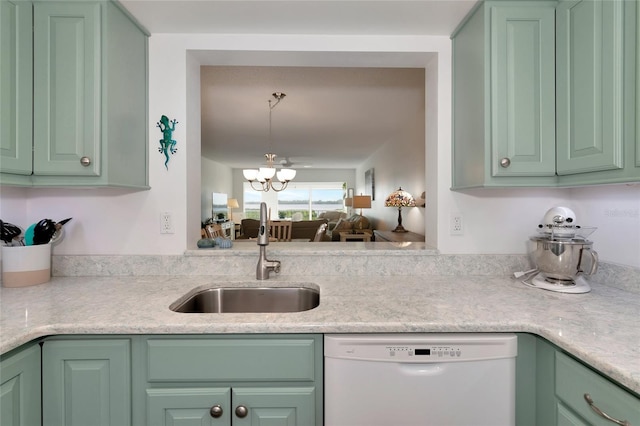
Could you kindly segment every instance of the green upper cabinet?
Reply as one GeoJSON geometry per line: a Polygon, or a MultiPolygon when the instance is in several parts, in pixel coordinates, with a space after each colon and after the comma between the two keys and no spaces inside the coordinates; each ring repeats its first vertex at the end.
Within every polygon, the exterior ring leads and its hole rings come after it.
{"type": "Polygon", "coordinates": [[[33,70],[32,45],[33,41],[32,26],[33,21],[31,4],[20,1],[0,1],[0,168],[3,173],[10,173],[17,176],[22,175],[30,175],[32,170],[32,128],[33,70]]]}
{"type": "Polygon", "coordinates": [[[555,155],[553,150],[555,114],[554,101],[554,10],[550,5],[532,8],[491,7],[491,60],[490,64],[491,86],[491,120],[492,156],[492,172],[493,176],[549,176],[555,173],[555,155]]]}
{"type": "Polygon", "coordinates": [[[473,10],[453,36],[453,188],[537,186],[567,186],[640,181],[638,145],[635,128],[636,114],[636,94],[637,4],[632,0],[574,0],[554,2],[538,1],[485,1],[473,10]]]}
{"type": "Polygon", "coordinates": [[[453,36],[453,188],[549,185],[555,183],[555,2],[515,2],[498,1],[481,3],[453,36]]]}
{"type": "Polygon", "coordinates": [[[624,73],[624,1],[604,1],[582,0],[578,1],[561,1],[557,8],[557,103],[558,111],[557,134],[557,167],[559,175],[623,168],[623,153],[624,73]]]}
{"type": "MultiPolygon", "coordinates": [[[[113,186],[143,189],[148,188],[148,34],[114,1],[61,2],[55,1],[35,1],[20,5],[32,15],[33,40],[25,41],[11,51],[3,49],[2,62],[12,69],[25,68],[18,56],[24,53],[33,59],[29,86],[33,85],[33,93],[24,91],[17,95],[2,91],[2,107],[13,110],[17,118],[6,119],[13,125],[2,133],[2,157],[0,183],[35,186],[113,186]],[[19,169],[9,167],[14,144],[29,152],[27,166],[21,162],[19,169]],[[24,122],[24,128],[32,128],[31,141],[26,137],[18,138],[14,129],[24,122]]],[[[5,45],[6,37],[13,47],[16,30],[3,29],[1,42],[5,45]]],[[[12,9],[3,4],[3,21],[18,21],[6,12],[12,9]]]]}
{"type": "Polygon", "coordinates": [[[100,134],[100,111],[101,51],[100,47],[101,7],[99,3],[43,3],[34,3],[34,159],[33,166],[35,175],[90,176],[100,176],[101,169],[100,134]],[[86,159],[87,165],[82,165],[82,158],[86,159]]]}

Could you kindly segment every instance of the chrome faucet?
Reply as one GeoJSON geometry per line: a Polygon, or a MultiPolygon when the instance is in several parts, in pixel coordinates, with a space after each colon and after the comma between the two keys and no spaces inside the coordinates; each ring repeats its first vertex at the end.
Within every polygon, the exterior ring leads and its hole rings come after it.
{"type": "Polygon", "coordinates": [[[266,247],[269,243],[268,227],[266,203],[262,202],[260,205],[260,224],[258,232],[257,244],[260,248],[260,255],[256,270],[256,278],[259,280],[264,280],[269,278],[270,271],[274,271],[275,273],[279,273],[281,264],[280,261],[274,260],[268,260],[266,257],[266,247]]]}

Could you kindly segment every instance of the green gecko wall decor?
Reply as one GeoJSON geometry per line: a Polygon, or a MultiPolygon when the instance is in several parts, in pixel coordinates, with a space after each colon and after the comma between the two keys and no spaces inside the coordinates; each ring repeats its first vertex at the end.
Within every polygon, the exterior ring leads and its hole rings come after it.
{"type": "Polygon", "coordinates": [[[176,119],[170,121],[166,115],[162,115],[162,116],[159,122],[157,122],[157,126],[163,134],[163,138],[159,140],[160,146],[158,149],[160,154],[164,154],[166,159],[164,164],[168,171],[168,163],[170,158],[169,154],[175,154],[177,151],[176,145],[177,141],[172,139],[172,134],[175,129],[175,125],[178,123],[176,119]]]}

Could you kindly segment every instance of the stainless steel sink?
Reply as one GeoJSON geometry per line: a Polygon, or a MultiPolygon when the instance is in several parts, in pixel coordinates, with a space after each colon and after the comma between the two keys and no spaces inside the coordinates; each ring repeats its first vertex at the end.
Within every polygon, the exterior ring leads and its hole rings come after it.
{"type": "Polygon", "coordinates": [[[297,312],[309,310],[318,306],[320,297],[319,291],[311,288],[303,287],[213,287],[199,290],[195,290],[170,305],[170,309],[176,312],[187,313],[252,313],[297,312]]]}

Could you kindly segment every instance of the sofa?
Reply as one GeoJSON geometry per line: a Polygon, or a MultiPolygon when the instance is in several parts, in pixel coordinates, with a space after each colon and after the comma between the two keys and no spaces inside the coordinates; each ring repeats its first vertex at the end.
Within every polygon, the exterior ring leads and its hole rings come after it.
{"type": "Polygon", "coordinates": [[[339,233],[347,231],[368,231],[372,232],[370,221],[365,217],[358,214],[355,214],[345,219],[340,219],[336,224],[333,229],[327,229],[326,233],[329,240],[334,241],[340,241],[340,237],[339,233]]]}
{"type": "Polygon", "coordinates": [[[348,215],[344,212],[339,210],[335,210],[331,211],[327,211],[323,212],[318,215],[318,219],[326,219],[328,225],[326,230],[332,230],[340,219],[346,219],[348,215]]]}
{"type": "MultiPolygon", "coordinates": [[[[319,219],[317,220],[312,220],[292,221],[292,240],[307,239],[305,240],[313,241],[317,230],[322,224],[327,223],[327,219],[319,219]]],[[[241,223],[240,235],[236,239],[242,239],[257,238],[260,221],[256,219],[243,219],[241,223]]]]}

